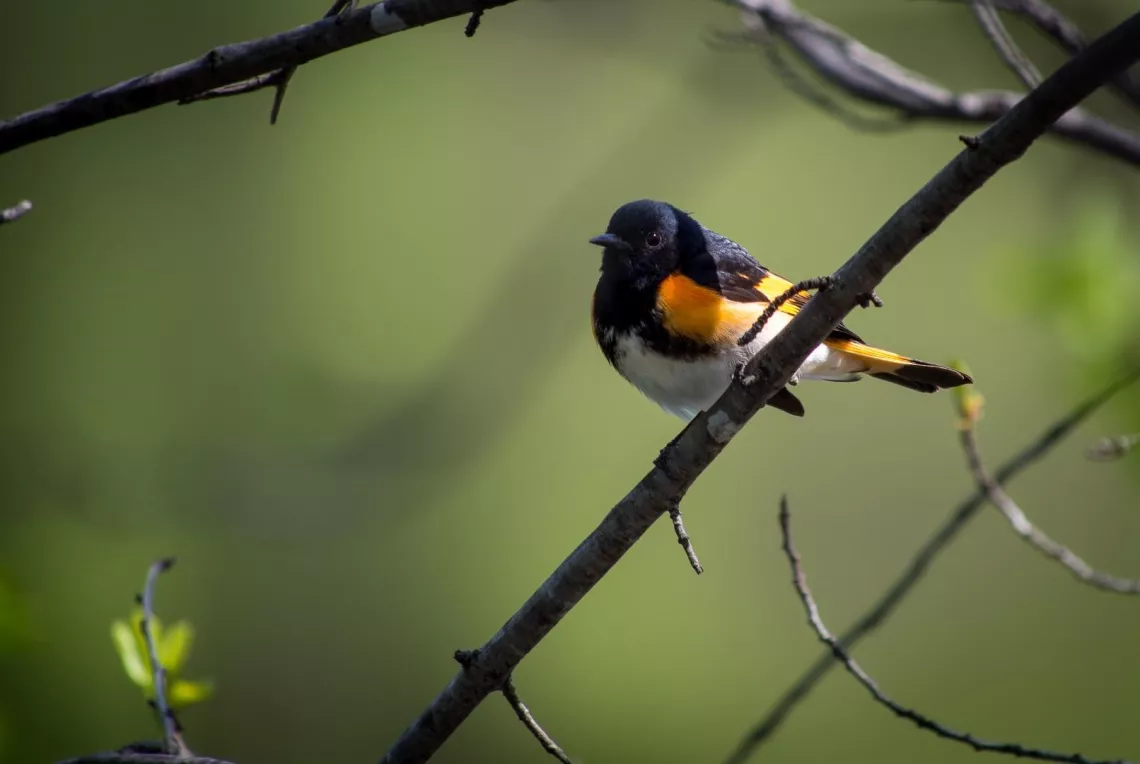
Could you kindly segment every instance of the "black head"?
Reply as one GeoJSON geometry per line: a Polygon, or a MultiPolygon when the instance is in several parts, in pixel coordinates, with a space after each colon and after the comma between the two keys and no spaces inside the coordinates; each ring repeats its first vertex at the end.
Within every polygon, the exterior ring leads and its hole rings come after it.
{"type": "Polygon", "coordinates": [[[638,200],[623,205],[613,213],[605,233],[590,239],[591,243],[604,247],[602,269],[617,271],[636,277],[663,277],[677,270],[685,259],[703,250],[704,240],[702,227],[687,214],[667,203],[650,200],[638,200]]]}

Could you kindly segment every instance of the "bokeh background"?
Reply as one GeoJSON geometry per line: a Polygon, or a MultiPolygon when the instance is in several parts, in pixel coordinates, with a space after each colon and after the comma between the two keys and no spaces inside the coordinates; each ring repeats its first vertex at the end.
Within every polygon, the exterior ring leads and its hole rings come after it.
{"type": "MultiPolygon", "coordinates": [[[[459,19],[322,58],[297,73],[277,127],[267,125],[270,93],[152,111],[30,146],[0,159],[0,203],[32,198],[36,210],[0,232],[0,761],[38,764],[156,736],[150,715],[111,648],[110,622],[127,614],[150,561],[169,554],[180,563],[159,585],[159,615],[192,620],[199,634],[187,675],[216,682],[215,698],[183,714],[192,748],[244,764],[375,760],[455,672],[452,650],[482,644],[640,476],[679,426],[610,371],[589,334],[588,308],[600,253],[586,243],[621,202],[644,196],[667,199],[750,248],[762,262],[793,279],[831,272],[956,151],[963,127],[922,125],[892,134],[855,133],[783,90],[756,50],[710,46],[714,33],[740,29],[735,10],[714,2],[526,0],[489,13],[472,41],[459,19]]],[[[520,667],[521,695],[566,750],[583,762],[718,762],[819,649],[789,583],[775,519],[779,494],[789,491],[807,571],[829,626],[841,629],[871,601],[971,486],[956,440],[951,400],[871,382],[801,387],[805,420],[765,410],[696,484],[684,509],[707,573],[696,578],[661,522],[520,667]]],[[[995,464],[1137,356],[1137,169],[1049,139],[979,192],[882,285],[886,309],[857,312],[848,323],[875,342],[931,360],[968,359],[987,402],[981,445],[995,464]]],[[[859,656],[888,692],[960,730],[1105,758],[1140,757],[1140,601],[1087,589],[1023,543],[987,508],[859,656]]],[[[308,2],[75,2],[10,4],[0,29],[0,115],[5,116],[197,56],[213,46],[304,24],[325,10],[308,2]]],[[[1140,429],[1140,392],[1127,391],[1011,489],[1036,521],[1100,567],[1140,577],[1137,457],[1094,465],[1082,453],[1097,437],[1140,429]]],[[[1016,87],[960,3],[818,0],[803,7],[905,64],[955,88],[1016,87]]],[[[897,720],[837,670],[757,758],[774,761],[965,762],[978,755],[897,720]]],[[[437,756],[440,762],[541,762],[547,759],[502,700],[491,698],[437,756]]],[[[1093,35],[1130,13],[1127,2],[1057,2],[1093,35]]],[[[1032,29],[1010,27],[1045,70],[1061,59],[1032,29]]],[[[1126,126],[1140,120],[1108,95],[1091,105],[1126,126]]]]}

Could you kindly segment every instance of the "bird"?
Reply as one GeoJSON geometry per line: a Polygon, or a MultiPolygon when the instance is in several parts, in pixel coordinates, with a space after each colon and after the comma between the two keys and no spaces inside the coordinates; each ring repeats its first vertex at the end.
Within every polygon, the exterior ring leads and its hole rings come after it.
{"type": "MultiPolygon", "coordinates": [[[[783,303],[751,341],[741,345],[739,341],[772,302],[796,285],[761,265],[743,246],[701,225],[689,214],[666,202],[644,199],[623,204],[612,214],[605,232],[588,240],[603,249],[600,274],[592,299],[592,329],[600,349],[617,372],[662,409],[687,421],[711,407],[730,384],[737,370],[778,334],[807,302],[808,294],[800,291],[783,303]]],[[[925,393],[972,383],[972,377],[960,371],[871,346],[842,323],[806,359],[788,384],[806,380],[852,382],[866,375],[925,393]]],[[[805,406],[786,386],[770,398],[767,405],[802,418],[805,406]]]]}

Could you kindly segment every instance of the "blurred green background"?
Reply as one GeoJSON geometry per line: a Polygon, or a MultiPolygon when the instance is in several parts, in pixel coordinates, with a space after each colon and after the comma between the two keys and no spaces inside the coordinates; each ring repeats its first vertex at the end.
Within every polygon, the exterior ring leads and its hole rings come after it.
{"type": "MultiPolygon", "coordinates": [[[[183,714],[192,748],[242,764],[374,761],[455,672],[451,651],[483,643],[625,492],[680,427],[611,372],[590,337],[588,311],[600,253],[586,243],[621,202],[644,196],[667,199],[750,248],[760,261],[794,280],[832,271],[960,147],[955,137],[975,127],[922,125],[890,135],[854,133],[784,91],[755,50],[710,47],[713,33],[740,29],[735,11],[716,2],[528,0],[489,13],[472,41],[458,19],[323,58],[297,73],[277,127],[267,125],[271,94],[159,109],[31,146],[0,159],[0,204],[31,198],[36,210],[0,232],[0,344],[5,372],[0,418],[0,760],[36,764],[156,736],[148,711],[120,668],[108,634],[112,619],[125,617],[151,560],[172,553],[180,563],[159,585],[159,614],[194,621],[200,635],[187,675],[216,681],[216,698],[183,714]]],[[[556,739],[582,762],[718,762],[819,649],[790,586],[776,526],[777,497],[787,490],[808,574],[828,625],[839,630],[868,605],[971,486],[955,437],[951,400],[870,382],[801,387],[806,419],[763,411],[693,488],[684,510],[707,573],[696,578],[662,522],[519,668],[518,689],[556,739]]],[[[981,190],[882,285],[886,309],[857,312],[848,323],[874,342],[933,361],[967,358],[988,402],[981,443],[994,464],[1137,355],[1137,170],[1049,139],[981,190]]],[[[859,657],[889,693],[960,730],[1104,758],[1139,757],[1140,602],[1088,589],[1022,543],[988,508],[859,657]]],[[[308,2],[70,2],[8,6],[0,33],[0,117],[192,58],[215,46],[307,23],[325,9],[308,2]]],[[[1125,393],[1011,490],[1040,524],[1099,567],[1140,576],[1137,458],[1093,465],[1081,453],[1098,436],[1140,429],[1140,392],[1125,393]]],[[[803,6],[905,64],[957,88],[1016,86],[959,3],[819,0],[803,6]]],[[[758,757],[774,761],[962,762],[977,755],[897,720],[837,670],[758,757]]],[[[501,699],[491,698],[437,756],[440,762],[548,760],[501,699]]],[[[1095,35],[1131,11],[1126,2],[1057,3],[1095,35]]],[[[1044,69],[1061,60],[1031,29],[1010,25],[1044,69]]],[[[1128,126],[1140,121],[1107,95],[1092,106],[1128,126]]]]}

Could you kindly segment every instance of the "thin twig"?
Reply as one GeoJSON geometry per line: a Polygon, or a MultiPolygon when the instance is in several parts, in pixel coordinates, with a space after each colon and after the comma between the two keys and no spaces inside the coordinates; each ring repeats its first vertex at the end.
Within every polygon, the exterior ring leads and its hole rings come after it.
{"type": "Polygon", "coordinates": [[[1041,74],[1031,60],[1026,56],[1013,39],[1001,20],[991,0],[970,0],[970,9],[983,32],[1007,67],[1020,79],[1027,89],[1035,88],[1041,82],[1041,74]]]}
{"type": "MultiPolygon", "coordinates": [[[[1070,56],[1076,55],[1087,46],[1087,40],[1079,27],[1045,0],[990,0],[996,9],[1017,15],[1026,20],[1044,35],[1052,40],[1070,56]]],[[[1107,83],[1120,96],[1134,106],[1140,106],[1140,85],[1125,71],[1107,83]]]]}
{"type": "MultiPolygon", "coordinates": [[[[1020,757],[1072,764],[1095,764],[1091,760],[1077,753],[1065,754],[1027,747],[1016,743],[1000,743],[981,740],[968,733],[957,732],[921,713],[901,705],[884,694],[877,684],[848,653],[839,640],[831,634],[824,623],[808,586],[801,562],[792,540],[788,502],[785,495],[781,500],[779,518],[783,541],[782,546],[790,564],[794,586],[806,612],[809,623],[821,641],[828,647],[835,658],[859,683],[865,687],[875,700],[901,718],[906,719],[940,737],[968,745],[976,751],[999,753],[1020,757]]],[[[1112,764],[1126,764],[1120,760],[1112,764]]]]}
{"type": "Polygon", "coordinates": [[[574,764],[567,755],[541,726],[521,699],[513,683],[512,677],[508,676],[501,689],[503,695],[514,711],[521,722],[542,746],[545,751],[564,764],[574,764]]]}
{"type": "Polygon", "coordinates": [[[751,343],[756,338],[773,315],[789,300],[804,292],[811,290],[825,290],[831,283],[831,276],[822,276],[800,281],[789,288],[772,300],[751,326],[737,341],[737,346],[745,346],[751,343]]]}
{"type": "Polygon", "coordinates": [[[467,38],[472,38],[476,33],[481,23],[482,18],[484,14],[484,9],[480,7],[473,12],[469,18],[464,30],[464,33],[467,38]]]}
{"type": "Polygon", "coordinates": [[[972,424],[963,428],[961,441],[971,473],[976,483],[985,493],[988,499],[1003,515],[1017,534],[1030,545],[1050,558],[1060,563],[1079,579],[1097,588],[1123,594],[1140,594],[1140,580],[1126,579],[1098,571],[1064,545],[1054,540],[1034,525],[1024,512],[985,468],[977,441],[975,428],[972,424]]]}
{"type": "Polygon", "coordinates": [[[24,200],[19,202],[11,207],[4,209],[0,209],[0,225],[11,223],[24,215],[34,207],[29,200],[24,200]]]}
{"type": "MultiPolygon", "coordinates": [[[[808,67],[848,95],[863,102],[890,108],[903,120],[990,124],[1014,108],[1021,98],[1019,93],[1000,91],[976,91],[954,92],[899,64],[841,31],[799,10],[792,0],[724,0],[742,9],[745,32],[737,37],[765,45],[772,35],[783,40],[808,67]]],[[[1119,127],[1082,109],[1073,109],[1054,122],[1049,133],[1140,167],[1140,134],[1119,127]]]]}
{"type": "Polygon", "coordinates": [[[681,512],[679,506],[673,506],[669,511],[672,523],[678,542],[685,552],[691,566],[698,575],[703,573],[703,568],[697,556],[689,535],[684,526],[681,512]]]}
{"type": "Polygon", "coordinates": [[[1140,443],[1140,432],[1135,434],[1105,437],[1092,444],[1086,451],[1086,459],[1103,462],[1116,460],[1124,456],[1140,443]]]}
{"type": "Polygon", "coordinates": [[[979,148],[960,152],[893,214],[867,242],[834,273],[834,285],[807,302],[786,327],[749,360],[741,376],[755,378],[750,386],[736,378],[709,410],[700,412],[654,462],[653,468],[603,518],[598,527],[581,542],[404,731],[382,759],[383,764],[421,764],[429,759],[491,692],[496,691],[519,664],[595,586],[669,508],[675,505],[745,424],[788,382],[806,359],[835,328],[919,243],[933,233],[962,203],[1005,166],[1023,155],[1039,136],[1110,77],[1140,59],[1140,16],[1138,12],[1089,46],[1083,53],[1066,63],[979,136],[979,148]]]}
{"type": "MultiPolygon", "coordinates": [[[[276,125],[287,87],[299,66],[291,65],[272,72],[255,76],[244,81],[227,85],[179,99],[178,104],[185,105],[206,100],[242,95],[270,87],[275,89],[274,97],[270,117],[270,125],[276,125]]],[[[341,15],[345,11],[355,8],[357,0],[334,0],[333,4],[321,18],[326,19],[341,15]]]]}
{"type": "MultiPolygon", "coordinates": [[[[939,554],[951,544],[985,504],[986,494],[980,488],[957,506],[920,548],[892,584],[868,610],[840,636],[841,643],[849,650],[884,623],[926,573],[939,554]]],[[[1140,368],[1122,377],[1077,406],[1051,425],[997,469],[996,481],[1004,485],[1045,456],[1077,427],[1121,390],[1140,378],[1140,368]]],[[[836,665],[829,652],[824,652],[784,692],[726,760],[724,764],[742,764],[772,737],[801,702],[808,697],[822,678],[836,665]]]]}
{"type": "Polygon", "coordinates": [[[838,120],[854,131],[878,133],[899,131],[909,126],[906,120],[897,115],[891,115],[885,118],[865,115],[853,110],[828,94],[824,88],[814,83],[794,68],[784,56],[777,38],[761,26],[745,33],[733,32],[714,32],[713,41],[730,45],[746,42],[758,42],[772,70],[788,90],[828,115],[838,120]]]}
{"type": "Polygon", "coordinates": [[[181,756],[191,755],[181,737],[175,717],[169,706],[166,695],[166,672],[161,662],[151,626],[154,615],[154,590],[159,576],[173,566],[175,558],[165,558],[155,562],[150,566],[141,598],[142,614],[140,629],[144,637],[153,677],[154,701],[156,711],[160,718],[164,736],[164,745],[167,752],[181,756]]]}

